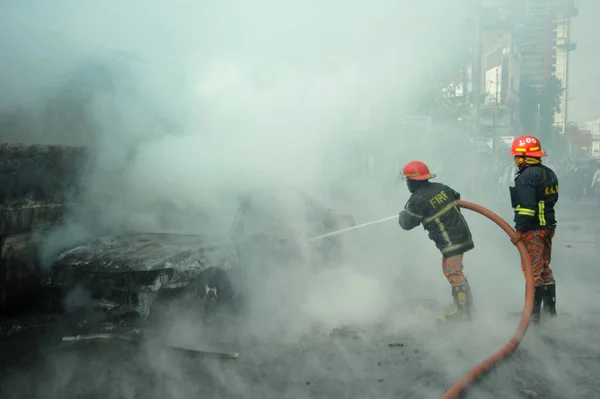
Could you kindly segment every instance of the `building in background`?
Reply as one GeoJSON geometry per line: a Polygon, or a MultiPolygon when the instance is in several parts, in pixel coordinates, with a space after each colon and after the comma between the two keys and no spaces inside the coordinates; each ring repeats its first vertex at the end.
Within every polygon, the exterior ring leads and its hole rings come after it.
{"type": "Polygon", "coordinates": [[[600,118],[599,118],[586,122],[584,128],[591,133],[591,148],[589,152],[589,156],[596,157],[600,157],[600,118]]]}
{"type": "Polygon", "coordinates": [[[576,44],[571,41],[571,18],[578,16],[578,11],[574,5],[574,0],[561,0],[556,7],[556,18],[555,22],[556,26],[555,59],[554,65],[552,66],[554,75],[563,83],[564,90],[560,99],[560,110],[555,115],[554,124],[559,134],[563,134],[567,131],[568,121],[569,79],[569,53],[577,48],[576,44]]]}
{"type": "MultiPolygon", "coordinates": [[[[481,152],[502,151],[514,137],[527,131],[549,139],[547,148],[561,155],[567,148],[565,134],[568,130],[569,68],[569,53],[577,48],[571,40],[571,18],[578,15],[572,0],[473,0],[473,14],[467,17],[467,23],[473,26],[472,35],[464,41],[470,43],[460,67],[456,67],[454,77],[448,78],[441,97],[435,104],[434,121],[448,126],[453,123],[464,132],[469,132],[471,142],[481,152]]],[[[465,50],[457,48],[457,53],[465,50]]]]}
{"type": "Polygon", "coordinates": [[[594,149],[593,142],[594,142],[592,134],[589,130],[570,130],[572,131],[567,131],[566,135],[568,140],[570,157],[575,159],[579,159],[591,156],[593,156],[594,149]]]}
{"type": "Polygon", "coordinates": [[[516,29],[516,19],[510,13],[508,9],[500,7],[487,7],[481,9],[480,24],[480,51],[481,55],[479,67],[481,72],[478,76],[481,80],[478,85],[483,96],[480,102],[479,118],[480,130],[481,135],[489,142],[491,150],[503,150],[506,146],[506,142],[511,142],[515,134],[519,129],[519,91],[521,67],[521,52],[515,35],[516,29]]]}
{"type": "Polygon", "coordinates": [[[561,81],[563,89],[559,102],[559,111],[554,114],[554,125],[556,133],[563,134],[567,131],[569,88],[569,53],[576,49],[576,44],[571,41],[571,18],[577,16],[578,12],[574,5],[574,0],[507,0],[506,5],[519,20],[517,33],[522,55],[521,62],[521,80],[540,92],[545,89],[550,77],[554,76],[561,81]]]}
{"type": "Polygon", "coordinates": [[[590,131],[593,135],[599,135],[600,137],[600,117],[596,119],[592,120],[585,123],[585,129],[590,131]]]}
{"type": "Polygon", "coordinates": [[[590,158],[591,157],[600,157],[600,136],[596,135],[592,135],[591,138],[591,145],[589,153],[590,158]]]}
{"type": "Polygon", "coordinates": [[[516,37],[517,20],[511,10],[500,2],[493,3],[480,1],[478,5],[477,20],[477,27],[472,50],[472,67],[468,74],[472,79],[472,117],[475,127],[471,142],[479,152],[495,152],[502,151],[520,129],[519,108],[519,96],[521,61],[521,52],[516,37]]]}

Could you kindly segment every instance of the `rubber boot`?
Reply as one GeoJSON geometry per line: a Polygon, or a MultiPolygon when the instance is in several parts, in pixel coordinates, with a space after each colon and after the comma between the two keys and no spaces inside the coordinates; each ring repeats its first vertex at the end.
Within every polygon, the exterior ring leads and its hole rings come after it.
{"type": "Polygon", "coordinates": [[[462,320],[460,321],[470,320],[470,316],[471,298],[472,298],[468,284],[464,286],[452,286],[452,295],[454,302],[453,308],[449,313],[442,315],[438,316],[437,320],[441,322],[448,320],[462,320]]]}
{"type": "Polygon", "coordinates": [[[555,292],[556,282],[544,284],[543,289],[544,289],[543,294],[543,307],[544,313],[552,317],[556,317],[556,296],[555,292]]]}
{"type": "Polygon", "coordinates": [[[534,300],[533,309],[531,317],[531,322],[537,326],[540,322],[540,318],[541,308],[544,296],[544,286],[535,287],[534,300]]]}

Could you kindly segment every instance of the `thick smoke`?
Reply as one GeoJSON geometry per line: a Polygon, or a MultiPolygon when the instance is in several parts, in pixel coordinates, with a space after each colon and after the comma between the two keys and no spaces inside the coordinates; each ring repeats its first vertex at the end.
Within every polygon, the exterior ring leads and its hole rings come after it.
{"type": "MultiPolygon", "coordinates": [[[[114,231],[166,231],[218,234],[231,222],[238,193],[279,187],[298,187],[338,210],[354,214],[358,223],[398,213],[408,196],[404,186],[394,184],[398,166],[417,157],[438,166],[438,154],[465,152],[463,142],[423,135],[400,128],[399,117],[418,114],[420,100],[437,87],[436,76],[451,74],[472,34],[470,2],[445,0],[356,2],[328,1],[57,1],[5,1],[0,19],[0,45],[3,61],[0,113],[12,121],[2,133],[9,140],[90,146],[94,155],[83,175],[84,190],[67,224],[46,237],[45,258],[82,239],[114,231]],[[388,159],[374,178],[364,178],[360,169],[365,147],[385,151],[388,159]],[[371,115],[379,123],[377,136],[357,129],[371,115]]],[[[94,381],[108,396],[139,397],[146,388],[142,378],[150,376],[156,397],[189,397],[201,392],[233,397],[306,397],[311,392],[324,397],[367,397],[372,396],[439,397],[448,384],[506,340],[517,322],[504,319],[504,312],[521,306],[523,282],[518,270],[518,258],[507,239],[487,222],[468,214],[478,248],[465,256],[466,272],[474,289],[481,321],[468,327],[457,327],[443,336],[432,333],[437,304],[450,300],[450,289],[441,272],[440,257],[421,229],[405,234],[394,222],[358,231],[350,237],[344,265],[278,265],[259,277],[261,289],[253,298],[253,312],[217,339],[242,344],[242,359],[237,369],[206,361],[199,376],[197,363],[183,362],[152,350],[142,351],[119,368],[120,373],[95,371],[94,381]],[[327,331],[348,323],[362,332],[363,344],[330,342],[327,331]],[[406,348],[390,353],[385,339],[402,340],[406,348]]],[[[89,387],[78,380],[87,362],[104,371],[98,360],[76,355],[51,359],[49,369],[61,369],[48,374],[38,396],[55,397],[54,392],[86,393],[89,387]]],[[[500,380],[526,367],[540,366],[531,378],[512,387],[495,380],[489,388],[510,395],[532,385],[544,389],[545,369],[559,374],[548,344],[532,336],[524,366],[513,363],[500,374],[500,380]]],[[[209,346],[216,338],[190,315],[177,313],[161,334],[180,344],[209,346]]],[[[285,194],[277,199],[278,208],[293,222],[302,224],[285,194]]],[[[454,172],[445,183],[467,190],[466,176],[454,172]]],[[[462,163],[444,167],[457,170],[470,162],[466,154],[462,163]]]]}
{"type": "MultiPolygon", "coordinates": [[[[394,148],[390,156],[401,162],[417,155],[432,159],[434,139],[400,131],[394,126],[400,114],[413,114],[428,87],[432,69],[445,68],[438,61],[455,62],[458,58],[451,48],[465,39],[470,27],[454,22],[465,15],[467,9],[440,2],[409,7],[391,2],[376,4],[257,2],[242,4],[175,2],[167,6],[156,3],[85,3],[61,2],[48,5],[40,2],[29,6],[15,5],[4,12],[8,83],[1,105],[2,114],[17,115],[16,128],[6,130],[14,139],[90,145],[95,153],[90,173],[85,175],[84,207],[75,218],[96,230],[164,228],[166,209],[198,209],[226,219],[232,206],[223,206],[232,193],[283,183],[330,196],[332,185],[357,204],[382,201],[356,180],[356,165],[364,155],[356,147],[394,148]],[[355,133],[355,127],[373,112],[390,127],[375,139],[355,133]],[[14,36],[23,41],[23,46],[15,45],[14,36]]],[[[386,186],[393,185],[394,165],[385,165],[380,177],[386,186]]],[[[61,237],[49,237],[47,253],[51,255],[61,237]]]]}

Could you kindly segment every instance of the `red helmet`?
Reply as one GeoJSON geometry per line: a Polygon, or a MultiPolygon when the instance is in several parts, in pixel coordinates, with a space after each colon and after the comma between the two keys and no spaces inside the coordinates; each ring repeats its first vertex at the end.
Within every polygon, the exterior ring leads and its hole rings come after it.
{"type": "Polygon", "coordinates": [[[435,177],[435,174],[430,173],[428,166],[424,163],[420,161],[412,161],[407,163],[404,167],[402,171],[402,178],[406,180],[417,180],[421,181],[428,180],[435,177]]]}
{"type": "Polygon", "coordinates": [[[532,136],[522,136],[513,140],[512,147],[510,153],[516,156],[527,156],[540,158],[546,156],[546,153],[542,149],[541,143],[536,137],[532,136]]]}

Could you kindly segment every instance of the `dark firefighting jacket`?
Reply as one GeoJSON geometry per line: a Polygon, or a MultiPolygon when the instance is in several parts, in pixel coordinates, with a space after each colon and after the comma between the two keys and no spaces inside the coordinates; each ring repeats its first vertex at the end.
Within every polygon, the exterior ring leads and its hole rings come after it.
{"type": "Polygon", "coordinates": [[[515,230],[523,232],[530,230],[536,230],[555,227],[556,223],[554,207],[558,199],[558,180],[554,172],[549,168],[541,164],[536,165],[526,165],[518,171],[515,180],[515,186],[510,188],[511,200],[511,204],[514,209],[515,214],[514,218],[515,226],[515,230]]]}
{"type": "Polygon", "coordinates": [[[460,194],[449,187],[440,183],[426,182],[418,182],[420,183],[411,195],[399,217],[399,225],[406,230],[410,230],[421,224],[429,234],[429,238],[434,242],[444,258],[451,257],[465,252],[474,248],[474,245],[469,227],[461,212],[456,200],[460,199],[460,194]]]}

